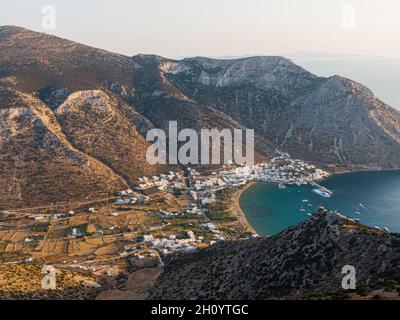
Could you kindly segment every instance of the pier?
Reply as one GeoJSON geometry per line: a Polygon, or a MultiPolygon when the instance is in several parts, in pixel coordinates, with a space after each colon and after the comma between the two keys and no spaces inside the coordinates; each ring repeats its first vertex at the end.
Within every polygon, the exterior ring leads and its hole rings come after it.
{"type": "Polygon", "coordinates": [[[329,195],[333,195],[333,192],[325,187],[320,185],[314,181],[310,181],[310,183],[309,181],[310,185],[317,187],[319,189],[324,192],[328,193],[329,195]]]}

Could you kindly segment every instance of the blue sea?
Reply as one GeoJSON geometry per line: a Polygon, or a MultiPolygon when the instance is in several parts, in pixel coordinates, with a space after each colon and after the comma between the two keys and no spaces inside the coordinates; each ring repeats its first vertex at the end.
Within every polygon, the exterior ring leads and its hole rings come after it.
{"type": "Polygon", "coordinates": [[[320,182],[320,184],[333,191],[333,196],[329,198],[324,198],[312,192],[314,187],[307,185],[300,186],[290,185],[285,189],[279,189],[278,185],[270,183],[256,184],[244,192],[240,199],[240,205],[249,222],[259,234],[267,236],[276,234],[309,218],[308,213],[313,213],[321,206],[334,211],[338,211],[351,218],[359,218],[361,223],[374,227],[386,227],[393,232],[400,232],[400,171],[390,172],[363,172],[334,175],[320,182]]]}

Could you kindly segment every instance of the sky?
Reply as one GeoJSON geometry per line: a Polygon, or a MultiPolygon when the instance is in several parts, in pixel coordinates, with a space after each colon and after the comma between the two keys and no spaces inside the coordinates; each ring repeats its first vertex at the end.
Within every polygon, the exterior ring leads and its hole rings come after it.
{"type": "Polygon", "coordinates": [[[319,52],[333,54],[349,54],[400,58],[400,0],[329,0],[147,0],[44,0],[0,0],[0,25],[16,25],[39,31],[45,32],[115,52],[130,55],[141,53],[152,53],[171,58],[180,58],[190,56],[224,57],[250,55],[287,55],[299,52],[319,52]],[[41,12],[44,5],[52,5],[55,9],[55,29],[43,29],[42,22],[45,15],[41,12]]]}
{"type": "Polygon", "coordinates": [[[400,81],[400,0],[203,0],[26,0],[0,0],[0,25],[17,25],[37,31],[49,33],[85,44],[130,56],[141,53],[154,54],[177,59],[194,56],[205,56],[217,58],[230,58],[259,55],[281,55],[292,59],[295,63],[320,76],[340,75],[362,83],[370,88],[380,99],[400,110],[400,94],[398,88],[400,81]],[[50,5],[52,10],[43,12],[50,5]]]}

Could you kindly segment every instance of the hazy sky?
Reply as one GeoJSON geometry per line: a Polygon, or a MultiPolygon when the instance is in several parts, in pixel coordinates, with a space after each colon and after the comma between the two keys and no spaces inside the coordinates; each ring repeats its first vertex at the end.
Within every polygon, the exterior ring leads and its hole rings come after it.
{"type": "Polygon", "coordinates": [[[299,51],[307,51],[400,57],[400,0],[328,0],[160,0],[44,0],[0,0],[0,25],[18,25],[39,31],[43,31],[116,52],[132,55],[139,53],[154,53],[173,58],[196,55],[213,56],[259,55],[286,54],[299,51]],[[41,26],[42,15],[41,10],[43,5],[54,5],[56,12],[56,30],[44,30],[41,26]]]}

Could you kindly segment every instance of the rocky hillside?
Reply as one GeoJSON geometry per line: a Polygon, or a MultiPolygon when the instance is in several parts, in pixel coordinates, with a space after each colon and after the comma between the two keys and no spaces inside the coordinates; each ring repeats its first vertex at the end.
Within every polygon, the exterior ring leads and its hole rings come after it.
{"type": "Polygon", "coordinates": [[[73,200],[78,201],[104,197],[117,190],[127,187],[127,183],[104,164],[73,146],[65,136],[54,114],[43,102],[31,95],[0,87],[0,179],[2,187],[0,191],[0,209],[32,206],[73,200]]]}
{"type": "Polygon", "coordinates": [[[85,46],[74,42],[16,27],[0,27],[0,49],[2,53],[0,60],[0,131],[1,161],[0,178],[1,184],[7,186],[0,191],[0,209],[7,209],[49,205],[64,202],[76,202],[109,197],[119,190],[126,189],[140,176],[153,174],[165,169],[148,165],[145,157],[148,144],[145,140],[145,135],[149,129],[153,127],[152,123],[136,111],[133,105],[129,105],[107,89],[119,89],[119,96],[125,97],[132,93],[131,79],[135,65],[130,58],[85,46]]]}
{"type": "MultiPolygon", "coordinates": [[[[0,27],[0,64],[1,108],[8,109],[13,106],[9,100],[10,92],[26,96],[44,109],[66,143],[84,157],[92,159],[100,167],[93,172],[81,173],[82,183],[70,183],[62,170],[58,173],[50,169],[55,161],[59,167],[58,159],[49,155],[45,160],[38,157],[37,149],[24,147],[40,144],[36,135],[23,134],[29,119],[23,116],[15,117],[12,124],[7,113],[2,113],[1,118],[3,140],[9,139],[9,133],[16,125],[19,129],[19,140],[11,140],[15,148],[23,149],[26,156],[36,161],[26,162],[23,170],[10,164],[2,167],[2,182],[10,186],[0,196],[0,208],[18,208],[31,205],[40,206],[66,201],[77,201],[109,195],[136,182],[136,178],[175,169],[175,166],[150,166],[146,160],[147,143],[145,137],[149,129],[156,127],[167,128],[169,120],[177,120],[180,128],[245,128],[241,124],[222,112],[199,104],[187,98],[163,77],[158,65],[147,56],[131,58],[82,45],[75,42],[13,26],[0,27]],[[104,178],[104,186],[96,181],[102,178],[105,169],[113,178],[104,178]],[[38,173],[36,166],[46,168],[38,173]],[[32,186],[21,193],[21,187],[32,186]],[[119,183],[112,183],[116,178],[119,183]],[[86,176],[94,177],[86,180],[86,176]]],[[[262,156],[275,154],[276,146],[260,135],[257,139],[257,148],[262,151],[262,156]]],[[[34,105],[28,103],[22,106],[30,112],[34,105]]],[[[63,163],[67,172],[69,167],[63,163]]],[[[23,157],[22,153],[14,158],[23,157]]]]}
{"type": "Polygon", "coordinates": [[[321,210],[309,220],[273,237],[222,243],[196,253],[172,257],[167,264],[163,273],[152,290],[151,299],[266,299],[279,298],[355,298],[384,295],[399,299],[398,289],[400,285],[400,235],[383,232],[354,222],[337,213],[321,210]],[[356,268],[357,290],[344,293],[341,287],[342,277],[342,267],[349,264],[356,268]]]}
{"type": "Polygon", "coordinates": [[[158,167],[153,167],[147,164],[146,158],[147,144],[144,137],[139,133],[134,123],[127,115],[133,109],[116,99],[100,90],[89,90],[87,91],[78,91],[71,94],[55,111],[56,116],[67,138],[78,148],[87,154],[97,159],[106,164],[115,172],[124,178],[128,183],[133,184],[138,176],[146,175],[156,173],[158,167]]]}
{"type": "Polygon", "coordinates": [[[267,138],[283,149],[298,157],[321,164],[342,165],[349,167],[380,168],[399,168],[400,140],[400,113],[385,104],[373,95],[371,91],[360,84],[338,76],[327,78],[317,77],[282,57],[254,57],[234,60],[217,60],[202,58],[192,58],[179,61],[164,60],[161,68],[169,80],[188,97],[200,103],[211,106],[227,114],[244,125],[256,129],[257,133],[267,138]]]}
{"type": "Polygon", "coordinates": [[[148,130],[155,127],[166,129],[170,120],[178,121],[178,128],[192,128],[198,130],[205,128],[248,128],[256,130],[256,159],[272,157],[278,148],[300,158],[324,165],[341,166],[352,169],[367,168],[400,168],[400,114],[379,100],[367,89],[361,85],[340,77],[322,78],[315,76],[282,57],[259,57],[231,60],[216,60],[204,58],[194,58],[175,61],[152,55],[140,55],[128,57],[83,45],[75,42],[13,26],[0,27],[0,109],[1,141],[3,165],[0,174],[1,183],[8,186],[0,197],[0,207],[20,207],[26,204],[44,205],[67,199],[72,201],[110,194],[120,187],[132,184],[138,177],[171,170],[170,166],[150,167],[145,159],[144,151],[149,147],[144,138],[148,130]],[[59,168],[58,154],[48,151],[56,146],[45,145],[46,150],[39,152],[38,146],[43,146],[40,135],[33,132],[55,131],[63,146],[70,149],[89,161],[89,165],[82,167],[76,182],[70,184],[65,172],[59,168]],[[39,130],[37,126],[37,108],[44,110],[47,118],[41,120],[44,128],[39,130]],[[8,111],[15,107],[22,112],[15,117],[8,111]],[[22,159],[24,165],[16,166],[13,162],[22,159]],[[105,187],[101,181],[111,181],[105,187]],[[29,191],[29,197],[19,195],[29,191]],[[12,138],[11,132],[19,138],[12,138]]]}
{"type": "Polygon", "coordinates": [[[13,26],[0,27],[0,49],[2,53],[0,57],[0,76],[2,82],[17,86],[20,90],[33,92],[44,89],[49,86],[57,88],[67,88],[74,90],[92,89],[106,81],[115,82],[128,87],[135,67],[130,58],[80,44],[75,42],[13,26]]]}

